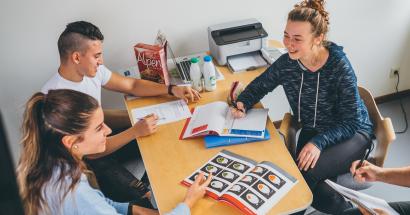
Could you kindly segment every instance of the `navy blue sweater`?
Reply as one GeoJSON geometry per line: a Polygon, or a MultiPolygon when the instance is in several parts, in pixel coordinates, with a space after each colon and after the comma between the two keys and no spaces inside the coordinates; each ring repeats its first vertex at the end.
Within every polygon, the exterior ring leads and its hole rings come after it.
{"type": "Polygon", "coordinates": [[[305,68],[299,61],[290,59],[289,54],[284,54],[276,61],[263,73],[249,84],[243,92],[239,95],[238,100],[244,103],[246,109],[248,109],[258,102],[268,93],[275,89],[278,85],[282,85],[294,115],[298,118],[304,129],[314,129],[320,133],[310,140],[321,150],[350,138],[359,130],[373,136],[373,126],[369,118],[368,112],[358,92],[356,76],[352,67],[344,52],[342,47],[330,42],[327,48],[329,51],[329,56],[324,66],[314,73],[305,68]]]}

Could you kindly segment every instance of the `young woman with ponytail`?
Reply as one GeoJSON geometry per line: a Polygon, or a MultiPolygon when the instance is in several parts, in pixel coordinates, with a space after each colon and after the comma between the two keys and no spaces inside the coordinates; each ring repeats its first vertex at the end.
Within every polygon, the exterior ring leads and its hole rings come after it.
{"type": "MultiPolygon", "coordinates": [[[[106,148],[106,137],[111,133],[111,129],[104,123],[104,118],[102,109],[94,98],[83,93],[71,90],[50,90],[47,95],[40,93],[35,93],[27,103],[22,128],[23,133],[22,146],[22,153],[17,170],[19,186],[26,213],[31,215],[44,214],[159,214],[157,211],[126,203],[119,203],[106,198],[97,188],[98,186],[92,172],[88,170],[83,160],[88,155],[104,152],[106,148]]],[[[204,195],[205,187],[209,184],[211,177],[203,183],[204,176],[201,175],[189,190],[183,203],[179,204],[170,214],[189,214],[190,209],[196,201],[204,195]]]]}
{"type": "Polygon", "coordinates": [[[344,210],[353,207],[344,198],[326,184],[324,179],[334,179],[339,175],[349,172],[350,164],[355,160],[360,159],[364,156],[366,149],[370,147],[373,134],[373,126],[369,118],[368,112],[358,93],[357,81],[354,70],[341,46],[327,40],[326,36],[329,29],[329,14],[324,8],[324,0],[305,0],[298,4],[289,12],[284,34],[283,42],[288,51],[277,60],[262,74],[250,83],[237,99],[237,108],[231,108],[235,117],[243,117],[246,111],[259,101],[268,93],[274,90],[278,85],[282,85],[292,110],[301,127],[295,156],[297,164],[308,185],[313,193],[313,207],[320,211],[331,214],[341,214],[344,210]]]}

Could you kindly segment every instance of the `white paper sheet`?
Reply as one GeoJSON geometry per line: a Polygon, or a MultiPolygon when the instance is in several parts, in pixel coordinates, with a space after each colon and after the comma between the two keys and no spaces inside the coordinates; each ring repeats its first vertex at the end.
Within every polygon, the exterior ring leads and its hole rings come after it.
{"type": "Polygon", "coordinates": [[[354,190],[352,190],[337,184],[327,179],[325,182],[334,189],[342,195],[349,199],[351,199],[354,203],[355,201],[358,203],[370,209],[374,209],[376,208],[381,209],[387,212],[388,214],[393,215],[400,215],[392,208],[391,208],[385,200],[374,197],[354,190]]]}
{"type": "Polygon", "coordinates": [[[140,108],[136,108],[131,110],[132,113],[133,123],[135,123],[142,118],[148,115],[153,113],[157,115],[159,119],[158,120],[158,125],[160,125],[178,121],[191,117],[191,113],[189,110],[188,106],[185,101],[181,99],[176,101],[168,102],[155,105],[148,106],[140,108]]]}
{"type": "Polygon", "coordinates": [[[254,69],[268,65],[266,61],[264,59],[259,53],[255,52],[251,53],[241,54],[240,55],[234,56],[228,58],[228,62],[229,66],[234,72],[245,71],[249,69],[254,69]]]}

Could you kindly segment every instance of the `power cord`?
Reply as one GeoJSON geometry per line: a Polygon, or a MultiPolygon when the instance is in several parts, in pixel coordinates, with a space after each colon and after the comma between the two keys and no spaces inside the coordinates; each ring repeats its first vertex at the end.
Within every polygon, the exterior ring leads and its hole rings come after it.
{"type": "MultiPolygon", "coordinates": [[[[404,116],[405,122],[405,128],[401,131],[395,131],[396,134],[399,134],[406,133],[406,132],[408,128],[408,123],[406,111],[405,112],[404,106],[402,100],[402,98],[399,98],[399,100],[402,112],[404,116]]],[[[395,71],[394,74],[395,75],[397,76],[397,81],[395,89],[396,89],[396,93],[400,92],[398,91],[398,87],[400,80],[400,75],[398,71],[395,71]]]]}

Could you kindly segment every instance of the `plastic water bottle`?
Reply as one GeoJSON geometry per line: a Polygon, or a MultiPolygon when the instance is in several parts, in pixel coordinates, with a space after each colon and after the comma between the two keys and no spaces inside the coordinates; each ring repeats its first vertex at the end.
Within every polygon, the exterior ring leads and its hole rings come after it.
{"type": "Polygon", "coordinates": [[[202,74],[200,70],[199,63],[199,59],[197,58],[191,58],[190,73],[190,77],[192,81],[192,88],[200,92],[202,91],[202,82],[201,80],[202,74]]]}
{"type": "Polygon", "coordinates": [[[208,91],[214,91],[216,88],[216,73],[214,64],[213,64],[211,56],[205,56],[204,59],[203,71],[204,75],[205,83],[205,90],[208,91]]]}

